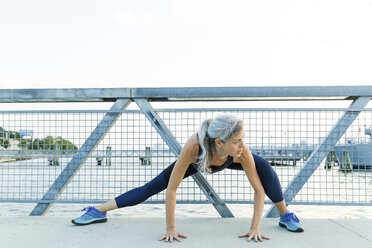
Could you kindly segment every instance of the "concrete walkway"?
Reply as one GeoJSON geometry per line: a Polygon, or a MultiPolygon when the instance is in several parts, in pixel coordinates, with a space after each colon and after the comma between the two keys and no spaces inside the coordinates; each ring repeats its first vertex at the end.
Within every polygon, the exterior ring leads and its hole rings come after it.
{"type": "Polygon", "coordinates": [[[239,239],[237,236],[249,230],[250,219],[246,218],[182,218],[176,220],[178,231],[182,232],[187,235],[189,239],[183,239],[180,243],[176,241],[172,244],[158,241],[164,232],[165,218],[110,218],[107,223],[84,226],[76,226],[71,223],[69,218],[63,217],[0,217],[0,247],[9,248],[38,248],[42,247],[53,248],[68,248],[77,247],[81,248],[124,247],[177,247],[227,248],[236,247],[273,247],[277,248],[286,247],[305,247],[314,248],[318,247],[353,248],[372,248],[372,219],[302,219],[305,229],[304,233],[291,233],[278,226],[278,219],[263,219],[261,231],[272,239],[262,243],[248,242],[246,238],[239,239]]]}

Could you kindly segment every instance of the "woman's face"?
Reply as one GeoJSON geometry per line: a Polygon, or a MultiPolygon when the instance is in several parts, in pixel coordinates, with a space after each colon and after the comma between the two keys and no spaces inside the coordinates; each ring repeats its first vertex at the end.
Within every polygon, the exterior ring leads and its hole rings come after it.
{"type": "Polygon", "coordinates": [[[244,134],[245,136],[244,130],[242,130],[236,135],[224,143],[221,142],[220,144],[220,148],[228,155],[235,157],[240,157],[242,153],[244,144],[243,142],[244,134]]]}

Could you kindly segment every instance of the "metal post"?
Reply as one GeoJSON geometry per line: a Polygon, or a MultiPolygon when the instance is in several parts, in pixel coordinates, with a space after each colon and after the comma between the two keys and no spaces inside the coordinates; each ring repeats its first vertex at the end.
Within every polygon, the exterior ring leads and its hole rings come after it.
{"type": "MultiPolygon", "coordinates": [[[[113,105],[110,110],[103,118],[81,147],[58,177],[51,186],[42,198],[41,201],[49,201],[57,199],[64,189],[73,178],[90,155],[115,123],[122,113],[114,111],[122,111],[128,106],[131,101],[130,99],[118,99],[113,105]]],[[[38,203],[37,205],[30,214],[30,216],[36,216],[45,215],[48,210],[52,205],[52,203],[38,203]]]]}
{"type": "MultiPolygon", "coordinates": [[[[293,200],[297,194],[319,166],[324,159],[327,155],[333,148],[346,131],[357,117],[363,108],[369,103],[370,97],[359,97],[353,101],[349,108],[338,121],[322,143],[317,147],[308,159],[306,163],[303,168],[299,171],[288,185],[284,192],[284,199],[287,204],[293,200]]],[[[273,204],[264,217],[278,217],[279,213],[273,204]]]]}
{"type": "MultiPolygon", "coordinates": [[[[180,154],[182,149],[180,145],[172,134],[171,132],[165,124],[154,110],[150,104],[146,99],[135,99],[135,101],[152,125],[177,157],[180,154]]],[[[208,182],[202,175],[199,171],[192,176],[192,177],[200,188],[222,217],[234,217],[232,213],[228,208],[222,201],[212,187],[208,182]]]]}

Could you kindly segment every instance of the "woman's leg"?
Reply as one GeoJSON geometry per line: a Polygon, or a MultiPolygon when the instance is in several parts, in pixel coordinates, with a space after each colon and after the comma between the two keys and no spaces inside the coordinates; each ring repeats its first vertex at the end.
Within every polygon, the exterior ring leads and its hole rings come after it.
{"type": "MultiPolygon", "coordinates": [[[[275,205],[280,213],[281,214],[285,214],[287,211],[286,205],[283,199],[283,194],[279,179],[276,173],[271,166],[268,161],[257,155],[252,154],[255,162],[255,166],[266,194],[271,200],[275,205]]],[[[234,163],[227,168],[232,169],[243,170],[241,164],[234,163]]]]}
{"type": "MultiPolygon", "coordinates": [[[[72,223],[79,225],[86,225],[94,223],[103,223],[107,221],[106,215],[107,211],[119,208],[136,205],[144,201],[153,195],[158,193],[166,188],[168,184],[171,173],[176,162],[174,162],[163,171],[157,176],[149,182],[142,186],[131,190],[103,204],[93,207],[90,206],[83,209],[86,212],[81,216],[72,220],[72,223]]],[[[184,178],[185,178],[193,174],[197,171],[191,164],[185,174],[184,178]]]]}
{"type": "MultiPolygon", "coordinates": [[[[175,161],[158,175],[153,179],[144,185],[133,189],[103,204],[96,206],[96,209],[100,211],[105,212],[119,208],[136,205],[144,201],[150,197],[162,191],[167,187],[171,173],[173,169],[176,162],[175,161]]],[[[185,174],[184,178],[185,178],[197,172],[197,171],[191,164],[185,174]]]]}
{"type": "Polygon", "coordinates": [[[115,199],[111,199],[113,200],[110,200],[102,204],[95,206],[96,209],[102,212],[105,212],[113,210],[118,208],[117,204],[116,203],[115,199]]]}
{"type": "Polygon", "coordinates": [[[278,210],[280,214],[281,215],[282,215],[286,214],[288,210],[284,200],[281,201],[276,203],[275,204],[275,205],[278,210]]]}
{"type": "Polygon", "coordinates": [[[273,203],[274,203],[281,215],[285,214],[287,211],[286,205],[283,196],[282,187],[281,187],[279,179],[275,171],[272,167],[268,161],[257,155],[253,154],[252,154],[254,158],[256,166],[256,169],[261,179],[264,188],[266,193],[273,203]]]}
{"type": "MultiPolygon", "coordinates": [[[[264,159],[258,155],[252,154],[255,162],[257,172],[260,178],[266,194],[271,200],[275,205],[279,212],[281,216],[280,217],[279,226],[287,228],[287,230],[294,232],[303,232],[304,230],[302,225],[299,220],[295,214],[288,211],[285,202],[283,198],[283,194],[279,179],[276,173],[268,162],[264,159]]],[[[235,163],[227,168],[234,169],[243,170],[241,164],[235,163]]]]}

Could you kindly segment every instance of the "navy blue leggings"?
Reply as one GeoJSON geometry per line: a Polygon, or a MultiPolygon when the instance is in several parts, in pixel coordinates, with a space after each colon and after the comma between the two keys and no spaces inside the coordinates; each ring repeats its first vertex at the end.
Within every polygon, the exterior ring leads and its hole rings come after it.
{"type": "MultiPolygon", "coordinates": [[[[176,162],[175,161],[157,176],[153,179],[144,185],[133,189],[115,198],[118,208],[136,205],[144,201],[150,197],[166,189],[168,184],[171,173],[176,162]]],[[[274,204],[283,200],[283,195],[281,186],[278,177],[276,173],[272,168],[270,164],[264,159],[258,155],[252,154],[255,162],[257,172],[260,178],[266,194],[271,200],[274,204]]],[[[197,171],[191,164],[187,170],[185,174],[184,178],[186,178],[197,172],[197,171]]],[[[243,170],[240,163],[233,163],[226,168],[238,170],[243,170]]]]}

